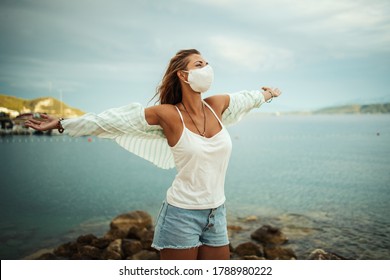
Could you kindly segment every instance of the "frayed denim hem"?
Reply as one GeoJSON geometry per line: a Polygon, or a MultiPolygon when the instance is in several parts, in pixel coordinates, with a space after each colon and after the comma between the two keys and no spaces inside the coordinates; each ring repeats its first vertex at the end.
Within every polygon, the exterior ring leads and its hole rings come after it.
{"type": "Polygon", "coordinates": [[[217,247],[215,248],[219,247],[223,247],[231,244],[230,243],[229,241],[228,243],[220,245],[218,244],[219,245],[213,244],[209,244],[205,243],[201,244],[207,246],[212,247],[217,247]]]}
{"type": "Polygon", "coordinates": [[[205,245],[206,244],[199,243],[194,246],[183,246],[169,245],[161,247],[162,246],[157,246],[157,245],[153,243],[151,246],[153,248],[159,251],[165,249],[186,249],[197,248],[203,245],[205,245]]]}

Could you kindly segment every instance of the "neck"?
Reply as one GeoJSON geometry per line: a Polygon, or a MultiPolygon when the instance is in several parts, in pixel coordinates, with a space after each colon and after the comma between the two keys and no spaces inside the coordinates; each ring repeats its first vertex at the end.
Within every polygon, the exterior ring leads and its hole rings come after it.
{"type": "Polygon", "coordinates": [[[190,113],[194,115],[203,114],[203,109],[202,98],[201,94],[194,92],[185,92],[187,93],[183,93],[182,102],[190,113]]]}

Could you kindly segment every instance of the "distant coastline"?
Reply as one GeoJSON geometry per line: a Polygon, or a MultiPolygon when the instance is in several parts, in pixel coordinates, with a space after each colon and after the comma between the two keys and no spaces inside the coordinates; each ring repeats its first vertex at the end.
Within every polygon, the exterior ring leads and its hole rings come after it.
{"type": "Polygon", "coordinates": [[[42,97],[30,100],[2,94],[0,94],[0,112],[8,114],[11,119],[15,118],[19,115],[29,113],[45,113],[50,115],[59,116],[66,118],[76,117],[85,114],[81,109],[74,108],[55,98],[51,97],[42,97]]]}
{"type": "Polygon", "coordinates": [[[348,105],[333,107],[326,107],[312,112],[315,114],[386,114],[390,113],[390,103],[379,103],[381,104],[376,104],[360,105],[356,104],[352,105],[348,105]]]}
{"type": "MultiPolygon", "coordinates": [[[[63,102],[52,97],[43,97],[29,100],[6,95],[0,94],[0,135],[30,135],[33,133],[31,129],[25,127],[24,123],[26,119],[31,118],[40,119],[40,114],[44,113],[54,116],[68,118],[77,117],[84,114],[83,110],[71,107],[63,102]]],[[[357,104],[329,107],[327,107],[312,111],[294,111],[266,113],[261,114],[277,115],[308,115],[331,114],[390,114],[390,103],[379,103],[377,104],[369,104],[361,105],[357,104]]]]}
{"type": "Polygon", "coordinates": [[[289,111],[285,112],[277,113],[277,115],[322,115],[350,115],[373,114],[390,114],[390,103],[379,103],[377,104],[366,104],[364,105],[356,104],[337,106],[327,107],[315,110],[299,111],[289,111]]]}

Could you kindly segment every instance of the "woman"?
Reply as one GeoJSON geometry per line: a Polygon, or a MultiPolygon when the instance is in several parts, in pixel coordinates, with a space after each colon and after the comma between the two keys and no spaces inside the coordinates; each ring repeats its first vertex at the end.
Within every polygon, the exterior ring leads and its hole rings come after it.
{"type": "Polygon", "coordinates": [[[208,90],[213,80],[213,70],[196,49],[179,51],[171,60],[156,95],[160,104],[144,109],[140,104],[134,103],[120,108],[110,109],[98,115],[90,113],[78,118],[64,120],[43,116],[45,121],[28,120],[26,126],[39,130],[57,129],[61,132],[65,131],[72,136],[92,135],[114,139],[123,147],[163,168],[171,168],[176,166],[178,172],[166,196],[157,219],[152,247],[160,251],[161,259],[229,259],[230,254],[227,230],[224,188],[225,175],[231,151],[232,143],[225,125],[235,123],[252,109],[280,95],[280,90],[266,87],[261,91],[244,91],[229,95],[215,95],[202,100],[202,93],[208,90]]]}

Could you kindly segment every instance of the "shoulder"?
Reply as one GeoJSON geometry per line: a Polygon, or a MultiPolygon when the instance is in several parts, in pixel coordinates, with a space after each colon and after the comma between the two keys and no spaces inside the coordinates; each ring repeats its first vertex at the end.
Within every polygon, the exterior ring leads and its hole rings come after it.
{"type": "Polygon", "coordinates": [[[218,112],[218,114],[222,115],[222,114],[229,106],[230,100],[230,96],[227,94],[218,94],[220,95],[216,95],[208,97],[203,101],[207,102],[214,110],[214,111],[218,112]]]}
{"type": "Polygon", "coordinates": [[[173,117],[174,118],[178,115],[177,110],[174,105],[168,104],[160,104],[162,105],[157,105],[149,107],[145,109],[145,118],[149,125],[161,125],[161,122],[165,122],[169,119],[173,117]]]}
{"type": "Polygon", "coordinates": [[[168,117],[173,114],[177,114],[177,110],[175,105],[169,104],[160,104],[162,105],[157,105],[155,110],[159,116],[159,117],[163,118],[168,117]]]}

